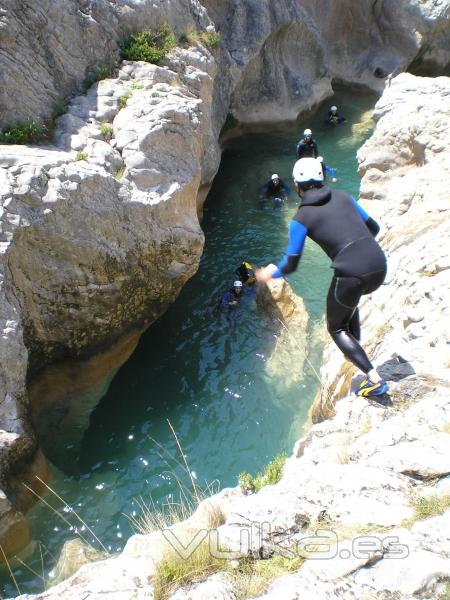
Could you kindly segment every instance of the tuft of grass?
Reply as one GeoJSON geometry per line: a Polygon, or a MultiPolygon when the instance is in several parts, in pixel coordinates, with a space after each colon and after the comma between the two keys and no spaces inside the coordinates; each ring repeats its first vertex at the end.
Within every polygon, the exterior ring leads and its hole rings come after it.
{"type": "Polygon", "coordinates": [[[65,113],[67,108],[67,104],[65,100],[60,99],[54,104],[52,112],[52,119],[54,120],[56,119],[65,113]]]}
{"type": "Polygon", "coordinates": [[[442,428],[441,431],[446,433],[450,433],[450,422],[446,423],[442,428]]]}
{"type": "Polygon", "coordinates": [[[221,37],[219,32],[207,31],[202,34],[202,38],[209,47],[209,48],[214,49],[219,45],[221,37]]]}
{"type": "Polygon", "coordinates": [[[213,31],[203,31],[199,32],[192,27],[187,29],[185,33],[180,36],[179,41],[182,44],[189,44],[193,45],[198,42],[204,43],[208,47],[212,49],[216,48],[219,44],[221,38],[220,33],[213,31]]]}
{"type": "Polygon", "coordinates": [[[391,332],[393,328],[390,324],[386,323],[383,323],[374,329],[374,333],[376,337],[382,337],[386,335],[391,332]]]}
{"type": "Polygon", "coordinates": [[[125,92],[119,97],[119,105],[120,109],[122,109],[126,107],[128,99],[132,96],[132,92],[129,90],[125,92]]]}
{"type": "Polygon", "coordinates": [[[102,123],[100,127],[100,131],[102,136],[105,141],[109,141],[112,139],[113,135],[113,128],[110,124],[106,123],[102,123]]]}
{"type": "Polygon", "coordinates": [[[94,83],[107,78],[112,75],[114,68],[108,65],[100,65],[93,70],[89,70],[86,75],[83,81],[83,88],[86,90],[91,87],[94,83]]]}
{"type": "Polygon", "coordinates": [[[131,88],[134,90],[139,90],[144,88],[144,85],[141,83],[137,82],[133,82],[131,85],[131,88]]]}
{"type": "Polygon", "coordinates": [[[176,45],[176,38],[172,30],[167,24],[163,24],[157,30],[145,30],[140,33],[131,36],[121,44],[121,56],[123,60],[138,61],[143,61],[155,64],[159,64],[165,57],[176,45]]]}
{"type": "Polygon", "coordinates": [[[290,572],[296,571],[302,566],[304,559],[300,557],[296,557],[292,559],[286,558],[280,555],[275,555],[269,559],[254,561],[247,559],[241,561],[238,568],[231,571],[230,576],[233,586],[236,600],[243,600],[260,596],[266,592],[269,585],[276,578],[290,572]]]}
{"type": "Polygon", "coordinates": [[[267,485],[274,485],[280,481],[284,464],[287,457],[285,453],[281,453],[275,457],[265,468],[263,472],[260,472],[254,477],[247,472],[241,473],[238,478],[241,489],[245,492],[252,493],[259,491],[263,487],[267,485]]]}
{"type": "Polygon", "coordinates": [[[211,554],[208,541],[204,541],[187,559],[181,557],[174,551],[169,554],[158,564],[153,580],[155,600],[165,600],[171,596],[177,588],[187,583],[198,582],[202,581],[212,574],[225,568],[226,564],[226,560],[216,558],[211,554]]]}
{"type": "Polygon", "coordinates": [[[75,159],[77,161],[87,161],[88,157],[87,153],[82,151],[78,151],[75,159]]]}
{"type": "Polygon", "coordinates": [[[5,127],[0,133],[0,143],[7,144],[24,144],[37,143],[43,140],[46,136],[48,132],[47,126],[43,122],[28,121],[5,127]]]}
{"type": "Polygon", "coordinates": [[[439,497],[440,496],[422,497],[415,500],[414,504],[415,516],[415,520],[423,520],[435,516],[442,515],[450,506],[450,495],[439,497]]]}
{"type": "Polygon", "coordinates": [[[120,167],[115,171],[114,170],[113,176],[117,179],[121,179],[125,176],[124,175],[126,168],[124,164],[120,167]]]}

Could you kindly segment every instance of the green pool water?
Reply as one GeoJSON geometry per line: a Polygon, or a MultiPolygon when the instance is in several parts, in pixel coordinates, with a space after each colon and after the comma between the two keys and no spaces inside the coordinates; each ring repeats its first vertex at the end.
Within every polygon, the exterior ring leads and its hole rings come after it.
{"type": "MultiPolygon", "coordinates": [[[[279,452],[290,452],[294,441],[300,436],[319,382],[309,366],[301,369],[303,351],[318,371],[324,339],[323,328],[324,299],[331,276],[327,258],[309,241],[298,271],[288,279],[296,293],[303,297],[309,316],[307,348],[299,348],[275,374],[266,368],[274,343],[274,331],[266,323],[249,292],[236,311],[215,313],[214,306],[222,291],[229,288],[235,278],[234,270],[243,259],[259,265],[280,261],[287,242],[287,227],[299,201],[293,189],[284,209],[259,208],[255,191],[273,173],[278,173],[290,186],[296,143],[305,127],[311,127],[327,164],[338,170],[338,182],[329,186],[342,188],[357,197],[359,188],[356,151],[373,130],[370,111],[376,101],[372,96],[340,93],[319,108],[312,119],[288,126],[268,127],[263,132],[247,134],[227,142],[221,166],[205,205],[203,224],[206,242],[198,273],[186,284],[175,304],[145,333],[131,359],[121,368],[92,416],[81,446],[76,475],[55,468],[52,487],[71,506],[71,510],[49,494],[44,498],[56,508],[58,515],[41,503],[28,513],[36,548],[22,559],[35,573],[20,564],[13,571],[21,592],[37,593],[43,589],[42,572],[47,580],[64,541],[79,533],[98,547],[91,533],[75,518],[74,509],[112,553],[120,551],[133,530],[126,515],[139,515],[139,499],[160,504],[178,492],[177,478],[188,479],[179,463],[181,457],[167,421],[176,431],[191,471],[200,487],[216,482],[216,488],[235,485],[240,471],[258,472],[279,452]],[[329,129],[322,122],[329,104],[334,102],[349,120],[345,125],[329,129]],[[59,516],[66,518],[72,526],[65,524],[59,516]]],[[[9,573],[2,572],[2,596],[18,595],[9,573]]]]}

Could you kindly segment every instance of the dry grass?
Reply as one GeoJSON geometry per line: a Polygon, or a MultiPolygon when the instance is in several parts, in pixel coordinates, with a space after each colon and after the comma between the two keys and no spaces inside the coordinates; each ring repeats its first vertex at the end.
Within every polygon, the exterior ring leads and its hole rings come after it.
{"type": "Polygon", "coordinates": [[[183,585],[195,583],[202,581],[215,572],[225,569],[226,565],[226,560],[215,558],[211,553],[208,540],[200,544],[197,548],[188,558],[182,558],[175,550],[166,555],[165,559],[158,564],[153,580],[155,600],[166,600],[179,587],[183,585]]]}
{"type": "Polygon", "coordinates": [[[233,586],[236,600],[244,600],[248,598],[254,598],[263,594],[273,580],[287,573],[296,571],[301,567],[304,561],[302,558],[297,557],[293,559],[289,559],[279,555],[276,555],[268,559],[256,561],[248,559],[241,561],[238,568],[234,569],[230,569],[229,573],[233,586]]]}

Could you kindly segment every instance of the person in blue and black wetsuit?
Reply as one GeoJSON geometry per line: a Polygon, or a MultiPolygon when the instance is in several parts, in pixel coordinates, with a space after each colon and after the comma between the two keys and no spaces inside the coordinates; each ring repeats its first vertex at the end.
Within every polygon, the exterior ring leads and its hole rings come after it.
{"type": "Polygon", "coordinates": [[[371,293],[383,283],[386,273],[386,257],[375,239],[380,227],[352,197],[340,190],[332,190],[324,186],[322,166],[318,159],[306,158],[295,162],[293,173],[294,183],[301,200],[299,208],[290,225],[288,245],[285,256],[278,266],[271,264],[256,272],[257,281],[266,282],[270,279],[284,276],[295,271],[299,262],[307,236],[317,243],[331,259],[334,273],[327,297],[327,327],[334,341],[345,356],[349,360],[367,376],[356,392],[361,396],[380,395],[388,391],[388,387],[373,366],[359,342],[360,332],[358,305],[362,295],[371,293]]]}
{"type": "Polygon", "coordinates": [[[226,291],[222,293],[219,302],[219,308],[225,308],[236,307],[242,297],[243,293],[243,285],[240,280],[237,280],[233,283],[233,287],[226,291]]]}

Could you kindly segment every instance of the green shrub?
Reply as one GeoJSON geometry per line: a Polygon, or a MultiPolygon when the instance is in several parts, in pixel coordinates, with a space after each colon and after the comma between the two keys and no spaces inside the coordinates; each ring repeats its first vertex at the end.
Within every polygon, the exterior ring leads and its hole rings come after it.
{"type": "Polygon", "coordinates": [[[264,471],[259,473],[254,477],[250,474],[246,472],[240,474],[238,478],[241,489],[245,492],[255,492],[267,485],[274,485],[280,481],[284,464],[286,459],[286,453],[282,453],[277,456],[266,466],[264,471]]]}
{"type": "Polygon", "coordinates": [[[87,161],[88,157],[87,153],[82,151],[78,151],[76,155],[76,161],[87,161]]]}
{"type": "Polygon", "coordinates": [[[37,143],[41,141],[45,138],[48,132],[47,126],[41,122],[30,121],[25,123],[19,123],[15,125],[5,127],[0,134],[0,143],[9,144],[24,144],[37,143]]]}
{"type": "Polygon", "coordinates": [[[131,88],[134,90],[139,90],[144,88],[144,85],[141,83],[137,82],[133,82],[131,85],[131,88]]]}
{"type": "Polygon", "coordinates": [[[54,120],[65,113],[67,108],[66,101],[61,99],[54,103],[52,114],[52,119],[54,120]]]}
{"type": "Polygon", "coordinates": [[[100,127],[100,130],[101,134],[105,141],[109,141],[112,139],[113,135],[113,128],[110,124],[106,123],[102,123],[100,127]]]}
{"type": "Polygon", "coordinates": [[[143,61],[156,64],[160,63],[168,53],[176,44],[176,39],[174,34],[167,24],[154,31],[146,30],[131,36],[122,43],[121,50],[121,56],[123,60],[139,61],[143,61]]]}
{"type": "Polygon", "coordinates": [[[132,92],[128,90],[128,91],[121,95],[119,99],[119,103],[120,109],[122,109],[126,107],[128,99],[132,96],[132,92]]]}

